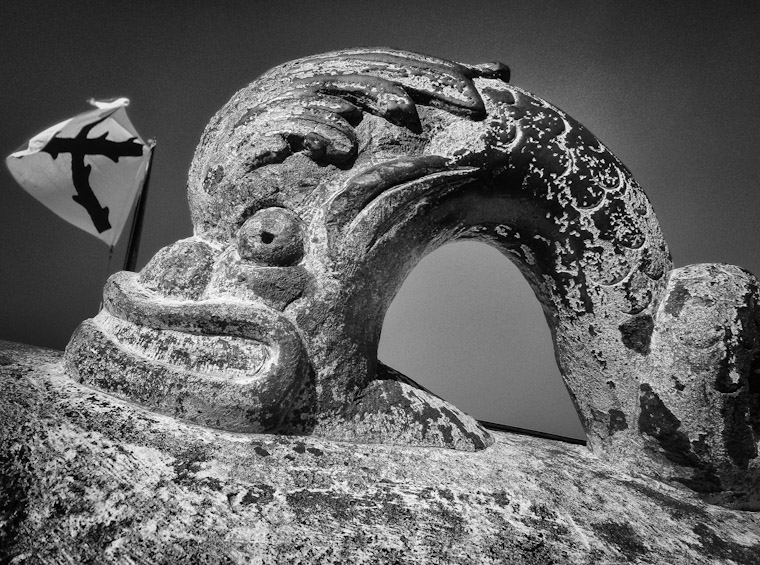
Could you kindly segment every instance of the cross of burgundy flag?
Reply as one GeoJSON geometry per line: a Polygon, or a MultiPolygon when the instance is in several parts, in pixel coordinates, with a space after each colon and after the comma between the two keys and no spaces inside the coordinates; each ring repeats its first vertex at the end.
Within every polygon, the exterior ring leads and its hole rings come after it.
{"type": "Polygon", "coordinates": [[[125,109],[129,102],[125,97],[109,102],[89,101],[97,109],[81,114],[48,128],[31,139],[27,147],[11,154],[6,160],[10,172],[24,189],[63,219],[100,239],[112,247],[117,242],[147,175],[153,146],[139,136],[127,116],[125,109]]]}

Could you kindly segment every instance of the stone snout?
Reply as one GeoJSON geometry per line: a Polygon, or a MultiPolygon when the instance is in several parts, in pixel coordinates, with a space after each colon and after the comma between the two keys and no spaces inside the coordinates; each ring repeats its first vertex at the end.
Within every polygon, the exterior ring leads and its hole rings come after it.
{"type": "MultiPolygon", "coordinates": [[[[101,388],[156,411],[212,427],[241,432],[284,431],[302,433],[310,430],[314,390],[313,376],[301,339],[292,323],[280,311],[302,294],[308,277],[302,267],[261,265],[246,260],[257,254],[272,262],[296,261],[301,257],[290,248],[286,257],[278,253],[277,225],[263,224],[256,236],[261,244],[263,231],[271,249],[246,249],[243,261],[238,255],[239,240],[222,250],[195,237],[182,240],[159,251],[139,275],[123,272],[113,275],[104,288],[104,309],[93,319],[85,321],[76,331],[65,353],[68,371],[82,382],[101,388]]],[[[277,220],[289,217],[281,208],[276,210],[277,220]]]]}

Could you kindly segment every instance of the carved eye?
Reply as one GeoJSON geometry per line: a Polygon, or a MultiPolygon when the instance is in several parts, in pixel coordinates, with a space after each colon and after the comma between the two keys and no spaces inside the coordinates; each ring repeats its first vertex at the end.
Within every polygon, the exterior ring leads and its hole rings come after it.
{"type": "Polygon", "coordinates": [[[257,212],[243,224],[238,233],[238,252],[243,259],[260,264],[274,266],[287,266],[296,264],[303,256],[303,233],[300,219],[294,214],[285,208],[265,208],[257,212]]]}

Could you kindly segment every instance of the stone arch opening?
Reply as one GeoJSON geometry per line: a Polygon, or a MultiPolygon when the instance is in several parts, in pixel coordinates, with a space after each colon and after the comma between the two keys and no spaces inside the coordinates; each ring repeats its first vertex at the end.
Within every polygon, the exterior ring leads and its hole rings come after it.
{"type": "Polygon", "coordinates": [[[428,389],[480,420],[581,439],[586,438],[576,411],[556,364],[550,331],[540,305],[528,283],[513,263],[492,246],[477,241],[456,241],[443,246],[423,258],[408,276],[386,312],[378,352],[380,361],[400,371],[428,389]]]}

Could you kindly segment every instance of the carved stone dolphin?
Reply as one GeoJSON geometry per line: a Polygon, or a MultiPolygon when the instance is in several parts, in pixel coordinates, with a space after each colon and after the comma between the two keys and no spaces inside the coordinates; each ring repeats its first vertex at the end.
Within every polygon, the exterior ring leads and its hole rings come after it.
{"type": "Polygon", "coordinates": [[[161,250],[140,273],[117,272],[104,287],[104,311],[78,328],[65,352],[68,370],[74,378],[177,418],[232,431],[310,433],[336,439],[483,449],[493,440],[473,419],[376,360],[384,313],[408,273],[425,254],[450,241],[473,238],[493,246],[515,263],[533,288],[551,329],[559,367],[594,451],[636,470],[680,481],[702,492],[722,493],[732,489],[757,497],[757,439],[760,432],[760,348],[758,281],[749,273],[728,265],[697,265],[675,270],[650,202],[624,165],[582,125],[545,101],[509,83],[509,69],[502,64],[466,65],[393,49],[353,49],[304,58],[276,67],[233,96],[206,127],[191,167],[187,188],[195,235],[161,250]]]}

